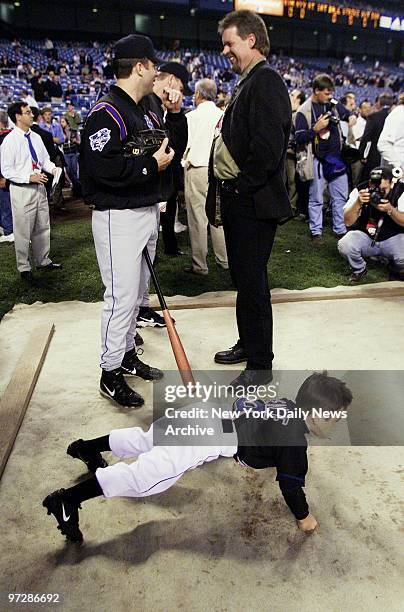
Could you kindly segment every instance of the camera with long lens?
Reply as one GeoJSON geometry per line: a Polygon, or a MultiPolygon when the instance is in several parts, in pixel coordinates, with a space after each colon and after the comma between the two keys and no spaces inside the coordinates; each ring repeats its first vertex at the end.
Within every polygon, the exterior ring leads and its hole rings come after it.
{"type": "Polygon", "coordinates": [[[334,110],[338,104],[338,102],[336,99],[332,98],[325,106],[326,110],[326,112],[324,116],[329,119],[330,123],[335,124],[333,125],[338,125],[340,121],[339,117],[334,114],[334,110]]]}
{"type": "Polygon", "coordinates": [[[381,188],[382,175],[383,173],[382,169],[373,169],[370,174],[368,189],[370,195],[370,199],[369,204],[375,208],[379,205],[381,200],[385,198],[386,194],[385,190],[381,188]]]}

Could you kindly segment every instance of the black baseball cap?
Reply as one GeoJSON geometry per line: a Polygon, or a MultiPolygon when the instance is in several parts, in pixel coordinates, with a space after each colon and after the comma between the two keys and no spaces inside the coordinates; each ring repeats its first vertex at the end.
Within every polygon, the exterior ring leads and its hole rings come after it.
{"type": "Polygon", "coordinates": [[[159,66],[159,72],[165,73],[172,74],[176,77],[181,80],[184,88],[184,94],[188,96],[194,93],[190,88],[188,84],[189,78],[190,76],[188,71],[185,66],[176,62],[167,62],[159,66]]]}
{"type": "Polygon", "coordinates": [[[115,59],[140,59],[147,58],[155,64],[161,64],[163,60],[157,57],[151,40],[146,36],[134,34],[131,34],[117,41],[115,45],[115,53],[114,55],[115,59]]]}

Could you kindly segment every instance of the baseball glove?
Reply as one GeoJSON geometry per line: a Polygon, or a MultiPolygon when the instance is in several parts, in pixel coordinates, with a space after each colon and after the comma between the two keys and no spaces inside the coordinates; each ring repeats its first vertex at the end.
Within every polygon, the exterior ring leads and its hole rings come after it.
{"type": "Polygon", "coordinates": [[[146,130],[142,130],[130,137],[123,147],[123,153],[124,157],[136,157],[146,155],[152,155],[159,149],[164,138],[168,137],[168,131],[157,129],[150,129],[146,130]]]}

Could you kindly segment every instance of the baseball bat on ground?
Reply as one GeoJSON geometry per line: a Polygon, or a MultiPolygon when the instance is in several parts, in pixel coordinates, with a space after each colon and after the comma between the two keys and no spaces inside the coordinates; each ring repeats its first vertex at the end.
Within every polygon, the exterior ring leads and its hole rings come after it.
{"type": "Polygon", "coordinates": [[[172,349],[182,381],[186,385],[190,383],[195,386],[195,381],[188,359],[177,331],[175,327],[164,297],[148,251],[147,246],[142,250],[153,281],[162,311],[172,349]]]}

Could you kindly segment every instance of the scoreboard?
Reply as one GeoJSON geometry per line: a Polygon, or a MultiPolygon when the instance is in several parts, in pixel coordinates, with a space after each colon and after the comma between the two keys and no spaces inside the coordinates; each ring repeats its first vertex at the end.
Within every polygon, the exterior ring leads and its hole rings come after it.
{"type": "Polygon", "coordinates": [[[339,3],[332,4],[309,0],[235,0],[235,6],[236,10],[252,10],[258,13],[297,19],[325,18],[332,23],[351,26],[360,26],[364,28],[378,28],[381,16],[378,11],[337,5],[339,3]]]}
{"type": "Polygon", "coordinates": [[[356,25],[360,25],[365,28],[368,27],[378,28],[380,17],[380,13],[374,10],[356,8],[312,1],[300,0],[284,0],[285,12],[284,14],[289,17],[296,17],[303,19],[321,14],[328,16],[332,23],[342,23],[349,26],[356,25]]]}
{"type": "Polygon", "coordinates": [[[404,18],[403,14],[393,17],[384,15],[378,10],[370,8],[361,8],[344,5],[337,0],[324,1],[318,0],[185,0],[148,0],[148,2],[181,5],[194,11],[213,11],[228,12],[232,10],[250,10],[260,14],[296,20],[317,20],[325,24],[330,23],[345,26],[353,26],[368,29],[381,28],[404,32],[404,18]]]}

